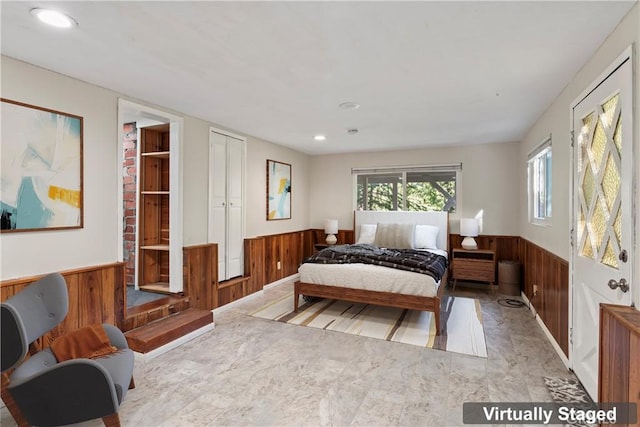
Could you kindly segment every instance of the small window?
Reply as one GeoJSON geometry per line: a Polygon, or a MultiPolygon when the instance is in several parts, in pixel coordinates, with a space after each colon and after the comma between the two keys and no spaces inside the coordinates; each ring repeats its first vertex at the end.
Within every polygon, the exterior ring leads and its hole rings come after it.
{"type": "Polygon", "coordinates": [[[370,169],[353,169],[356,197],[356,210],[405,211],[446,211],[454,214],[458,205],[456,188],[460,173],[461,165],[447,165],[443,166],[408,167],[404,168],[397,167],[370,169]]]}
{"type": "Polygon", "coordinates": [[[528,171],[529,215],[529,221],[534,224],[543,225],[551,225],[552,209],[552,152],[551,137],[550,137],[528,155],[528,171]]]}

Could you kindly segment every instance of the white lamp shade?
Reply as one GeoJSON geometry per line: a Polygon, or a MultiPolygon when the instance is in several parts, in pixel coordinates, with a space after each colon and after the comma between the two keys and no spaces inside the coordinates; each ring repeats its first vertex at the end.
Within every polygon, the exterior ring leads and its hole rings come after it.
{"type": "Polygon", "coordinates": [[[334,219],[326,219],[324,223],[324,230],[325,234],[334,234],[338,233],[338,220],[334,219]]]}
{"type": "Polygon", "coordinates": [[[477,219],[473,218],[461,218],[460,221],[460,235],[467,237],[474,237],[478,236],[479,230],[479,224],[477,219]]]}

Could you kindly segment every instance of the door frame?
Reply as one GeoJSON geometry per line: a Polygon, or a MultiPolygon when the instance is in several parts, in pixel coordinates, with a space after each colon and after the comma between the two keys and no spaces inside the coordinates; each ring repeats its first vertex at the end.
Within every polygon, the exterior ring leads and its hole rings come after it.
{"type": "MultiPolygon", "coordinates": [[[[570,245],[569,280],[569,305],[568,310],[569,326],[568,366],[573,372],[574,354],[572,335],[574,319],[574,268],[577,249],[576,230],[573,228],[576,220],[576,213],[573,201],[575,194],[574,170],[575,166],[575,151],[573,130],[574,122],[574,109],[581,102],[625,62],[630,61],[632,69],[631,97],[632,117],[631,121],[633,125],[631,143],[632,168],[631,173],[632,184],[638,181],[638,168],[640,164],[638,137],[639,130],[635,124],[636,118],[636,88],[637,82],[633,80],[636,71],[634,49],[634,45],[630,45],[611,62],[609,66],[588,85],[570,104],[569,129],[571,134],[570,179],[571,193],[570,208],[570,245]]],[[[632,304],[639,305],[640,287],[636,284],[640,267],[640,248],[636,248],[634,256],[631,260],[631,274],[632,279],[630,292],[632,292],[632,304]]],[[[632,212],[632,247],[636,246],[636,236],[640,228],[640,219],[638,213],[638,199],[640,188],[636,185],[631,191],[633,200],[631,208],[632,212]]]]}
{"type": "MultiPolygon", "coordinates": [[[[171,292],[176,293],[183,291],[183,181],[182,154],[183,128],[184,118],[143,104],[136,103],[122,98],[118,98],[118,129],[117,154],[118,170],[122,170],[123,158],[124,125],[128,117],[134,116],[139,118],[169,123],[170,127],[170,149],[171,153],[170,162],[170,217],[170,252],[170,279],[169,283],[171,292]]],[[[120,205],[118,218],[120,231],[124,229],[123,173],[118,173],[118,200],[120,205]]],[[[120,263],[124,261],[124,240],[123,235],[121,231],[118,236],[117,256],[120,263]]],[[[139,227],[136,223],[136,285],[137,287],[138,261],[138,235],[139,227]]],[[[139,206],[136,206],[136,213],[139,212],[139,206]]]]}

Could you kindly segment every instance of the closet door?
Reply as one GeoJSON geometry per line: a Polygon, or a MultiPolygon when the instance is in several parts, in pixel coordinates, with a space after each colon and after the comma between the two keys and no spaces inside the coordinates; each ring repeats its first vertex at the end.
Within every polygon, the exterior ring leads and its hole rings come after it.
{"type": "Polygon", "coordinates": [[[222,281],[227,279],[226,240],[226,233],[227,198],[226,194],[227,182],[226,163],[227,165],[227,149],[226,136],[211,131],[210,146],[210,165],[211,169],[210,173],[211,177],[210,184],[210,220],[209,241],[218,244],[218,281],[222,281]]]}
{"type": "Polygon", "coordinates": [[[227,278],[231,278],[243,275],[243,248],[244,244],[243,221],[243,187],[244,165],[244,142],[231,137],[227,137],[227,205],[227,278]]]}

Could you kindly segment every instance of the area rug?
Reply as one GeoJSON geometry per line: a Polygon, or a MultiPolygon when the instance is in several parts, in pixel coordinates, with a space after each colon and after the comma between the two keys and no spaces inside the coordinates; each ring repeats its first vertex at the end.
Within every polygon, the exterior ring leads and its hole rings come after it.
{"type": "MultiPolygon", "coordinates": [[[[554,402],[559,403],[583,403],[588,406],[594,402],[577,379],[565,378],[543,377],[546,386],[549,391],[554,402]]],[[[595,424],[579,423],[572,423],[570,424],[566,424],[567,427],[587,427],[595,426],[595,424]]]]}
{"type": "Polygon", "coordinates": [[[441,334],[436,337],[435,320],[432,312],[411,310],[329,299],[321,299],[307,304],[300,296],[300,305],[298,313],[293,313],[293,292],[256,310],[251,316],[292,324],[362,336],[481,357],[487,357],[486,345],[479,300],[448,296],[441,298],[441,334]]]}

